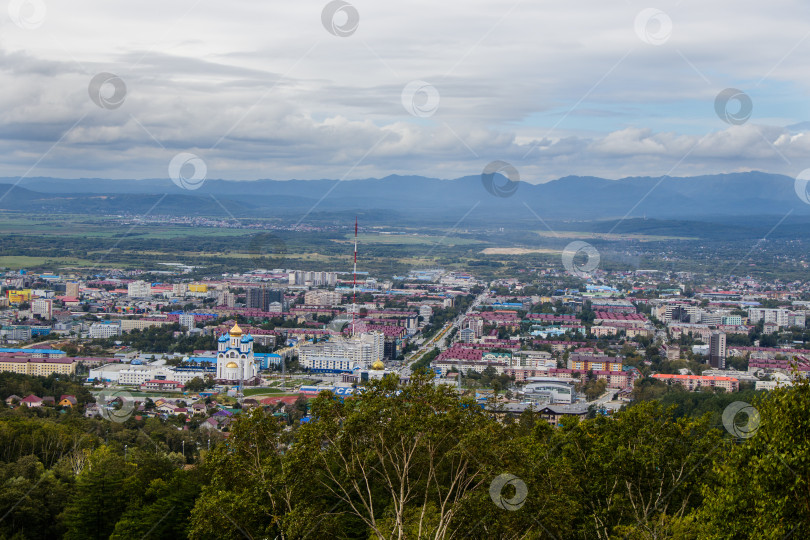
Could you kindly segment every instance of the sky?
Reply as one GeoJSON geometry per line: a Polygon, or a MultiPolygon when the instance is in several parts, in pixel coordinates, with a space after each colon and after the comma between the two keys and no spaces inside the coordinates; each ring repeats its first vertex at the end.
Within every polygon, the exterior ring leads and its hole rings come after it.
{"type": "Polygon", "coordinates": [[[0,20],[0,176],[129,179],[181,176],[232,179],[358,179],[396,174],[448,178],[479,174],[492,160],[510,163],[523,181],[538,183],[570,175],[616,178],[631,176],[684,176],[758,170],[795,176],[810,166],[810,73],[804,61],[810,52],[810,3],[799,1],[636,2],[631,0],[410,2],[370,1],[214,1],[188,0],[123,2],[12,0],[0,20]]]}

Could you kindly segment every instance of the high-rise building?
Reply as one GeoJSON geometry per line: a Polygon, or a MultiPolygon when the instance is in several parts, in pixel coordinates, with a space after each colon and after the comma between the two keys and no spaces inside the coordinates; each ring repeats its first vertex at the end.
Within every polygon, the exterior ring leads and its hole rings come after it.
{"type": "Polygon", "coordinates": [[[173,284],[172,289],[172,293],[174,296],[185,297],[189,291],[188,284],[184,283],[176,283],[178,284],[173,284]]]}
{"type": "Polygon", "coordinates": [[[186,328],[191,329],[195,327],[195,318],[193,314],[190,313],[186,314],[181,314],[179,317],[179,322],[181,326],[186,328]]]}
{"type": "Polygon", "coordinates": [[[788,326],[789,311],[785,309],[751,308],[749,311],[749,322],[752,324],[756,324],[761,321],[765,323],[774,323],[780,328],[788,326]]]}
{"type": "Polygon", "coordinates": [[[80,284],[77,282],[66,282],[66,296],[71,297],[80,298],[80,284]]]}
{"type": "Polygon", "coordinates": [[[32,301],[31,306],[31,310],[33,315],[38,315],[44,319],[49,320],[52,318],[52,299],[38,298],[32,301]]]}
{"type": "Polygon", "coordinates": [[[318,371],[350,371],[357,366],[362,368],[370,366],[375,362],[383,359],[385,351],[385,339],[383,334],[378,332],[368,332],[352,338],[334,338],[321,343],[304,345],[299,348],[299,361],[302,367],[318,371]]]}
{"type": "Polygon", "coordinates": [[[150,284],[144,281],[135,281],[128,284],[128,296],[134,298],[147,298],[152,296],[152,292],[150,284]]]}
{"type": "Polygon", "coordinates": [[[342,295],[339,291],[317,290],[313,290],[305,293],[304,298],[304,304],[307,305],[330,306],[336,306],[340,304],[342,300],[342,295]]]}
{"type": "Polygon", "coordinates": [[[219,291],[217,300],[219,305],[230,307],[234,307],[236,302],[236,295],[228,291],[219,291]]]}
{"type": "Polygon", "coordinates": [[[726,333],[717,332],[712,334],[711,333],[709,347],[709,360],[712,367],[719,369],[725,369],[725,362],[727,354],[726,343],[726,333]]]}
{"type": "Polygon", "coordinates": [[[337,283],[337,272],[316,272],[295,270],[288,273],[288,281],[289,285],[325,286],[335,286],[337,283]]]}
{"type": "Polygon", "coordinates": [[[272,303],[277,302],[283,305],[284,297],[282,289],[276,289],[260,287],[253,287],[246,290],[246,307],[252,309],[258,309],[264,311],[269,311],[269,305],[272,303]]]}

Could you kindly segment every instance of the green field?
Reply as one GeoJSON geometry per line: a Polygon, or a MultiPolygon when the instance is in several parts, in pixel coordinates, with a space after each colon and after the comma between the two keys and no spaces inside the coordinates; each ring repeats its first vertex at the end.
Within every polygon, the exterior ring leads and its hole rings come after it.
{"type": "Polygon", "coordinates": [[[0,256],[0,268],[7,268],[14,270],[44,266],[58,266],[62,267],[69,266],[82,266],[86,267],[95,265],[96,261],[89,260],[70,257],[44,257],[22,256],[0,256]]]}
{"type": "MultiPolygon", "coordinates": [[[[410,245],[418,245],[427,246],[438,245],[452,246],[473,245],[483,243],[480,240],[450,236],[445,237],[433,235],[407,234],[359,234],[357,243],[364,244],[410,245]]],[[[355,236],[351,235],[346,235],[346,242],[353,242],[355,236]]]]}
{"type": "Polygon", "coordinates": [[[636,240],[642,242],[657,242],[675,240],[699,240],[695,237],[670,236],[638,234],[616,233],[604,233],[580,231],[555,231],[541,230],[535,232],[540,236],[546,238],[560,238],[571,239],[594,240],[619,241],[636,240]]]}

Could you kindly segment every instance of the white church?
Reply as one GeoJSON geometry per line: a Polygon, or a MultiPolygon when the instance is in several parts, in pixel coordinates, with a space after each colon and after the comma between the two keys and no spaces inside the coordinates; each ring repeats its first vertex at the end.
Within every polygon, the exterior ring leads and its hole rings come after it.
{"type": "Polygon", "coordinates": [[[250,334],[243,335],[241,328],[236,323],[228,334],[223,334],[218,340],[218,350],[216,366],[216,382],[228,384],[242,384],[258,376],[258,368],[255,362],[253,349],[254,339],[250,334]]]}

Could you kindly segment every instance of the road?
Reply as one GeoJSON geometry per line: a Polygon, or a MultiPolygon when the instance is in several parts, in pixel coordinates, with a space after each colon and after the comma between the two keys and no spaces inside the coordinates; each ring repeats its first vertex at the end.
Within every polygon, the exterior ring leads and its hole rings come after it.
{"type": "Polygon", "coordinates": [[[409,356],[398,370],[399,374],[404,377],[410,376],[411,372],[410,365],[414,362],[420,359],[423,355],[437,347],[441,352],[448,346],[447,337],[452,328],[460,329],[460,325],[463,320],[488,297],[488,293],[489,287],[475,299],[468,309],[463,313],[458,315],[454,320],[447,322],[435,336],[426,342],[422,343],[419,349],[409,356]]]}

